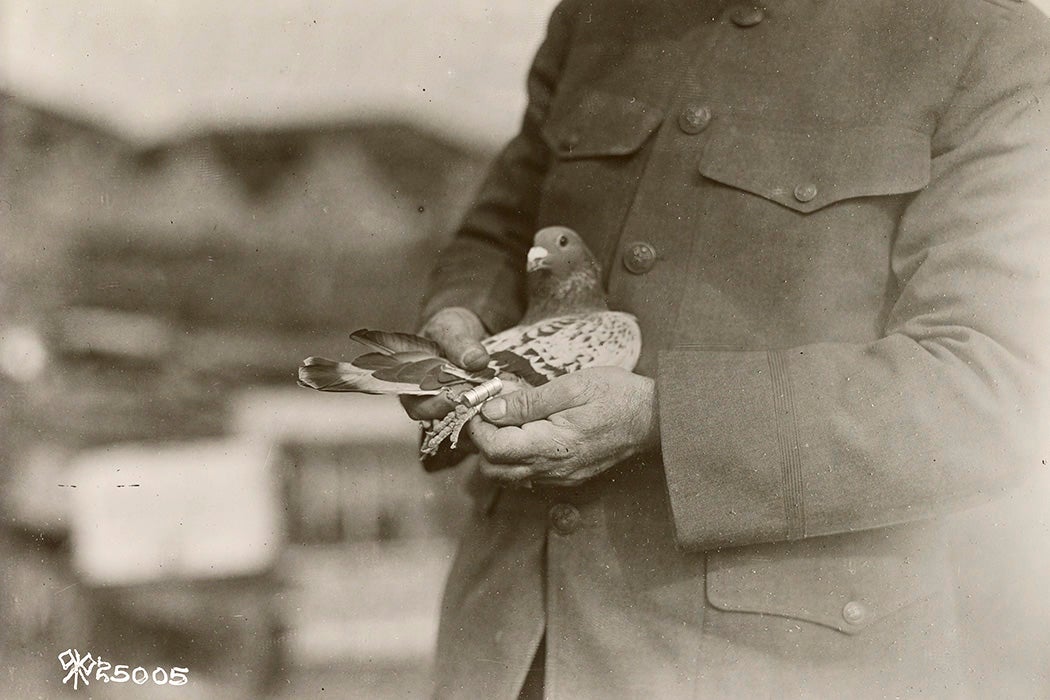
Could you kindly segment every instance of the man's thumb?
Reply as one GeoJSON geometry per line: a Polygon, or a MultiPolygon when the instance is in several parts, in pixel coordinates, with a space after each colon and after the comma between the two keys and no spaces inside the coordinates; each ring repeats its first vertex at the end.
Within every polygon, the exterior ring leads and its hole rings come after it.
{"type": "Polygon", "coordinates": [[[446,336],[443,346],[447,356],[454,363],[466,369],[474,371],[483,369],[488,365],[489,357],[481,343],[470,337],[461,335],[446,336]]]}
{"type": "Polygon", "coordinates": [[[433,316],[423,329],[422,334],[438,343],[441,347],[446,357],[459,366],[469,370],[476,371],[485,368],[489,360],[489,356],[479,341],[485,336],[485,329],[479,318],[470,310],[459,307],[451,307],[442,310],[433,316]]]}

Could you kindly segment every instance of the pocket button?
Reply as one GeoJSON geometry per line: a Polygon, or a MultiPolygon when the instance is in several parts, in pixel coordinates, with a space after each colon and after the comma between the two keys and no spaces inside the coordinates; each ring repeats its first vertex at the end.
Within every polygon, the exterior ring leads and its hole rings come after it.
{"type": "Polygon", "coordinates": [[[843,607],[842,615],[845,621],[852,625],[861,625],[869,618],[869,611],[867,607],[864,603],[857,601],[850,601],[843,607]]]}
{"type": "Polygon", "coordinates": [[[794,192],[794,196],[796,200],[802,203],[806,203],[811,201],[818,195],[818,190],[815,184],[811,183],[804,183],[795,187],[794,192]]]}
{"type": "Polygon", "coordinates": [[[765,18],[764,12],[760,7],[745,5],[738,5],[731,10],[730,17],[731,21],[737,26],[743,28],[751,27],[760,24],[765,18]]]}

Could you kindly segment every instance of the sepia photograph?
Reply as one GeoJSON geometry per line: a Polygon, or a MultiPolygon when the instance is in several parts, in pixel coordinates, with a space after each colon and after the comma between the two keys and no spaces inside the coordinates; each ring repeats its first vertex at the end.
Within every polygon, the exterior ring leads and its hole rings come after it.
{"type": "Polygon", "coordinates": [[[1050,698],[1050,0],[393,0],[149,1],[0,0],[0,699],[235,700],[311,698],[477,700],[1050,698]]]}

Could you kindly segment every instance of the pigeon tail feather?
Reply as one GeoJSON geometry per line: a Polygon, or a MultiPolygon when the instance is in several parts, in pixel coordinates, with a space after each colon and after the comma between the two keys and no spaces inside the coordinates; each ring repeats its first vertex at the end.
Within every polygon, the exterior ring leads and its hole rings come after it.
{"type": "Polygon", "coordinates": [[[360,392],[374,394],[436,395],[441,389],[422,389],[418,384],[395,381],[387,381],[374,377],[372,371],[359,368],[348,362],[339,362],[319,357],[310,357],[303,361],[298,370],[298,385],[322,391],[345,392],[360,392]]]}

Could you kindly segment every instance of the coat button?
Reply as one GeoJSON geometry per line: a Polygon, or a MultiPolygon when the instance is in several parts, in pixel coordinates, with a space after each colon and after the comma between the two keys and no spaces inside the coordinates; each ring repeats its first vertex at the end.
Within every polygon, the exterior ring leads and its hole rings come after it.
{"type": "Polygon", "coordinates": [[[867,607],[864,603],[857,601],[850,601],[843,607],[842,615],[845,621],[852,625],[861,625],[869,618],[869,612],[867,607]]]}
{"type": "Polygon", "coordinates": [[[736,26],[744,28],[755,26],[764,20],[764,13],[762,9],[758,7],[749,5],[738,5],[731,10],[730,15],[730,19],[736,26]]]}
{"type": "Polygon", "coordinates": [[[563,535],[567,535],[574,532],[579,528],[581,520],[581,516],[578,510],[574,506],[563,503],[558,503],[553,506],[550,511],[550,519],[551,523],[557,532],[563,535]]]}
{"type": "Polygon", "coordinates": [[[710,109],[708,107],[700,105],[690,105],[685,107],[679,115],[678,124],[681,130],[688,134],[696,134],[705,129],[711,120],[712,116],[710,109]]]}
{"type": "Polygon", "coordinates": [[[804,183],[795,187],[794,192],[794,196],[796,200],[802,203],[806,203],[811,201],[818,195],[818,190],[815,184],[811,183],[804,183]]]}
{"type": "Polygon", "coordinates": [[[656,253],[655,249],[651,244],[644,242],[637,242],[632,244],[624,251],[622,259],[625,267],[629,272],[639,275],[644,274],[653,268],[656,260],[656,253]]]}

